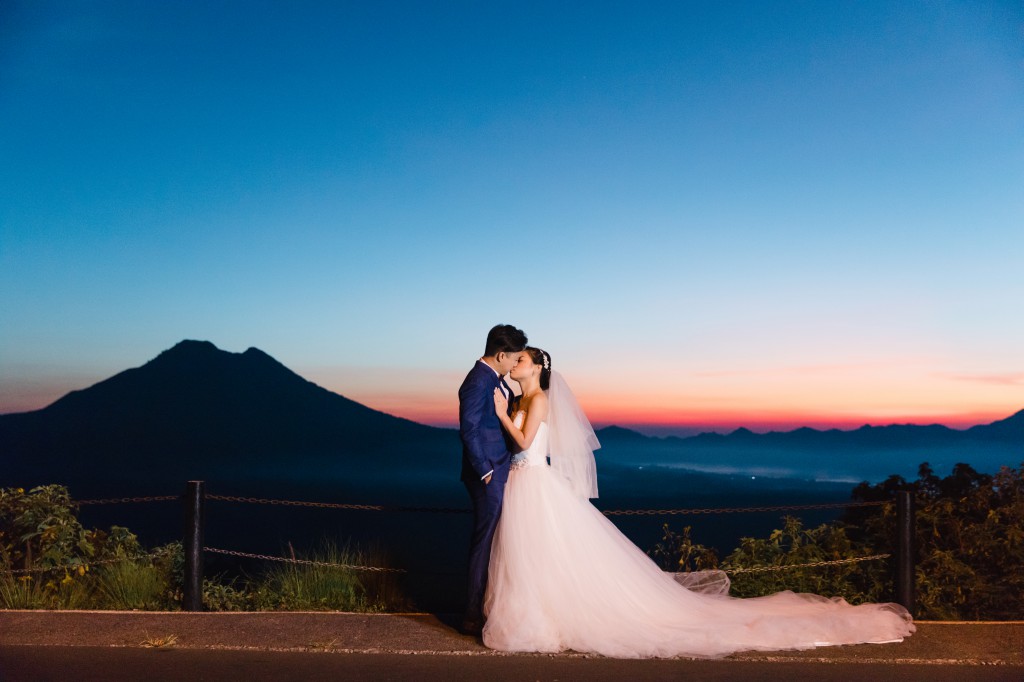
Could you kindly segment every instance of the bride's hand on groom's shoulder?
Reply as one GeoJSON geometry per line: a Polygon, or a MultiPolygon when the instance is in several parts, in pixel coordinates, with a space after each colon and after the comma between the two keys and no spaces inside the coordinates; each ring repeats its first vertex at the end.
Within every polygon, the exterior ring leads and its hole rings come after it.
{"type": "Polygon", "coordinates": [[[498,388],[494,388],[494,397],[495,411],[499,416],[507,414],[508,402],[501,390],[498,388]]]}

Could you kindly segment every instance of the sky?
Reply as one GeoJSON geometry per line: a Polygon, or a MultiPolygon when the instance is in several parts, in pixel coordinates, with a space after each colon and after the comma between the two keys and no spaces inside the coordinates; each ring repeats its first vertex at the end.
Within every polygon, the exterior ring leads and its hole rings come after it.
{"type": "Polygon", "coordinates": [[[959,427],[1006,417],[1024,406],[1024,6],[1017,2],[203,2],[57,2],[17,0],[0,4],[0,414],[38,409],[66,394],[148,361],[182,339],[204,339],[234,353],[255,346],[323,387],[390,413],[437,425],[457,422],[457,389],[495,323],[513,323],[549,352],[595,423],[632,426],[653,433],[937,422],[959,427]]]}

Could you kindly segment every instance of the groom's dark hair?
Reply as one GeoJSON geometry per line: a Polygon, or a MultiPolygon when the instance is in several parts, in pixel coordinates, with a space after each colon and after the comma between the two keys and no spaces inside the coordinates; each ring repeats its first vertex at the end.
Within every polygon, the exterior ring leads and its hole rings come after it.
{"type": "Polygon", "coordinates": [[[510,353],[523,351],[528,341],[526,334],[521,330],[511,325],[505,324],[500,324],[493,327],[488,333],[486,343],[484,357],[494,356],[500,352],[510,353]]]}

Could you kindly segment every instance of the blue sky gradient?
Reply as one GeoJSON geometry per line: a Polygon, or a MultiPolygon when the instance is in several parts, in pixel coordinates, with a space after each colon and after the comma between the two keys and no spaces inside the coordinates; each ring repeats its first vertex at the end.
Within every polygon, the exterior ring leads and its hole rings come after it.
{"type": "Polygon", "coordinates": [[[139,365],[182,338],[207,339],[232,352],[256,345],[315,382],[376,407],[435,424],[455,421],[455,391],[492,323],[512,321],[553,354],[597,422],[725,426],[989,419],[1024,408],[1024,256],[1024,6],[1012,2],[660,3],[260,3],[13,2],[0,7],[0,411],[34,409],[126,367],[139,365]]]}

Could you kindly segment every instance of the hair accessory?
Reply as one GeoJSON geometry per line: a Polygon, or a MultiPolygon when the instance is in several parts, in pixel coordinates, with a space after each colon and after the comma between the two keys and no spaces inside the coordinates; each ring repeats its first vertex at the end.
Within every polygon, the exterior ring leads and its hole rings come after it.
{"type": "Polygon", "coordinates": [[[543,356],[543,369],[550,371],[550,358],[549,354],[545,351],[541,351],[543,356]]]}

